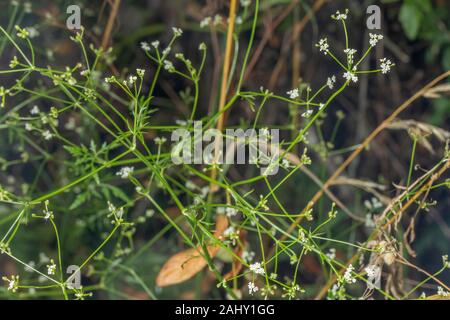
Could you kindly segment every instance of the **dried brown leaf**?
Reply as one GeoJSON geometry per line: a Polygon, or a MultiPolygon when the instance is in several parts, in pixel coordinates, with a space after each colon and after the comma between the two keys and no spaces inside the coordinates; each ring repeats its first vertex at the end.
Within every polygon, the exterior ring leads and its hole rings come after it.
{"type": "MultiPolygon", "coordinates": [[[[200,246],[196,248],[192,248],[179,252],[168,259],[161,269],[156,279],[157,286],[162,287],[168,286],[180,283],[190,279],[207,265],[207,262],[203,254],[203,250],[200,246]]],[[[226,216],[218,215],[216,221],[216,226],[214,236],[219,239],[228,226],[228,220],[226,216]]],[[[220,248],[218,245],[209,245],[207,248],[208,253],[211,258],[215,257],[220,248]]]]}

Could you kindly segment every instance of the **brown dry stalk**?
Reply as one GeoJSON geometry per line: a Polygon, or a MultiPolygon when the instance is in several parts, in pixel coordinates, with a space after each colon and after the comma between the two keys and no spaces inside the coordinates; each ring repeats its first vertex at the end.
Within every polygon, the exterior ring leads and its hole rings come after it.
{"type": "Polygon", "coordinates": [[[101,46],[104,50],[107,48],[109,43],[114,22],[117,16],[121,1],[122,0],[115,0],[112,5],[112,7],[110,15],[103,35],[101,46]]]}
{"type": "MultiPolygon", "coordinates": [[[[406,204],[399,208],[399,209],[385,224],[375,231],[368,239],[375,239],[381,232],[387,228],[407,209],[420,197],[420,195],[429,190],[436,180],[440,178],[450,167],[450,161],[447,161],[443,167],[435,174],[431,176],[428,182],[417,192],[409,200],[406,204]]],[[[314,299],[322,299],[329,289],[337,279],[336,275],[333,276],[317,295],[314,299]]],[[[339,271],[339,274],[341,274],[345,271],[347,266],[355,262],[358,258],[358,254],[356,254],[347,262],[346,266],[339,271]]],[[[440,281],[437,281],[440,284],[447,290],[450,290],[447,286],[440,281]]],[[[423,269],[416,267],[416,271],[417,270],[421,271],[423,269]]],[[[436,277],[431,276],[432,279],[436,281],[436,277]]],[[[430,276],[429,272],[424,274],[430,276]]]]}
{"type": "MultiPolygon", "coordinates": [[[[217,129],[218,131],[222,131],[224,126],[225,120],[225,113],[220,111],[224,110],[223,109],[226,103],[227,93],[227,87],[229,74],[232,55],[233,39],[235,20],[236,14],[237,0],[230,0],[230,7],[229,12],[227,33],[226,44],[223,69],[219,103],[219,112],[221,112],[219,119],[218,118],[217,129]]],[[[211,178],[214,182],[217,176],[217,169],[213,166],[211,173],[211,178]]],[[[216,143],[215,150],[215,158],[217,159],[219,155],[218,140],[220,139],[215,139],[216,143]]],[[[218,187],[216,184],[211,183],[211,190],[216,191],[218,187]]]]}
{"type": "MultiPolygon", "coordinates": [[[[450,69],[436,78],[429,83],[402,104],[387,118],[374,130],[371,133],[358,147],[339,167],[323,185],[323,186],[313,197],[308,204],[301,212],[304,213],[311,209],[324,193],[324,190],[328,189],[333,183],[343,172],[349,165],[377,136],[394,121],[397,116],[411,105],[415,101],[426,93],[438,83],[449,76],[450,76],[450,69]]],[[[287,231],[288,234],[292,232],[295,228],[302,220],[303,216],[301,214],[290,226],[287,231]]],[[[286,235],[283,235],[280,239],[281,242],[286,239],[286,235]]]]}

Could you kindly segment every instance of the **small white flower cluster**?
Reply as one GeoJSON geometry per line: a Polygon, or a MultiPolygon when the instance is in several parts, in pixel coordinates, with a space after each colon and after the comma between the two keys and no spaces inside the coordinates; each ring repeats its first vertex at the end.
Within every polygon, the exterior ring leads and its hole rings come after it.
{"type": "Polygon", "coordinates": [[[28,33],[29,38],[31,39],[39,36],[40,34],[38,30],[36,28],[32,27],[27,27],[26,29],[28,33]]]}
{"type": "Polygon", "coordinates": [[[134,169],[134,167],[123,167],[115,174],[123,179],[127,179],[133,173],[134,169]]]}
{"type": "Polygon", "coordinates": [[[137,75],[141,78],[143,78],[145,74],[145,70],[143,69],[138,69],[140,68],[136,69],[136,71],[137,75]]]}
{"type": "Polygon", "coordinates": [[[156,145],[160,145],[164,144],[167,140],[167,138],[163,137],[157,137],[153,139],[155,140],[154,141],[156,145]]]}
{"type": "Polygon", "coordinates": [[[380,285],[381,269],[379,266],[375,265],[369,265],[364,269],[367,274],[368,288],[371,289],[378,288],[380,285]]]}
{"type": "Polygon", "coordinates": [[[239,238],[239,230],[236,230],[233,226],[229,226],[224,232],[223,235],[226,238],[228,238],[232,245],[235,246],[237,241],[239,238]]]}
{"type": "Polygon", "coordinates": [[[346,270],[343,277],[344,281],[350,284],[356,282],[356,280],[353,276],[352,273],[354,269],[353,265],[351,263],[346,270]]]}
{"type": "Polygon", "coordinates": [[[50,262],[50,264],[46,265],[47,269],[47,274],[50,275],[54,275],[56,271],[56,264],[55,264],[53,259],[51,259],[50,262]]]}
{"type": "Polygon", "coordinates": [[[168,60],[164,60],[164,69],[168,71],[170,73],[174,72],[175,70],[175,68],[172,62],[168,60]]]}
{"type": "Polygon", "coordinates": [[[246,250],[244,250],[242,254],[242,258],[245,262],[249,263],[249,262],[253,261],[253,260],[255,256],[255,252],[246,250]]]}
{"type": "Polygon", "coordinates": [[[330,248],[328,252],[327,254],[326,252],[326,256],[331,260],[334,260],[336,257],[336,249],[334,248],[330,248]]]}
{"type": "Polygon", "coordinates": [[[53,219],[54,217],[53,212],[48,209],[49,204],[49,200],[46,200],[44,203],[45,209],[43,211],[44,215],[44,219],[46,220],[53,219]]]}
{"type": "Polygon", "coordinates": [[[123,217],[124,211],[123,207],[117,208],[109,201],[107,202],[108,206],[108,211],[110,212],[108,215],[108,217],[114,216],[114,220],[111,221],[112,224],[122,223],[123,221],[123,217]]]}
{"type": "Polygon", "coordinates": [[[450,268],[450,262],[448,258],[448,255],[443,255],[442,258],[444,267],[449,268],[450,268]]]}
{"type": "Polygon", "coordinates": [[[141,45],[141,49],[145,51],[150,51],[151,49],[151,48],[148,43],[149,42],[143,41],[139,44],[141,45]]]}
{"type": "Polygon", "coordinates": [[[53,136],[53,134],[48,130],[46,130],[42,132],[42,135],[45,140],[51,140],[53,136]]]}
{"type": "Polygon", "coordinates": [[[311,109],[309,109],[300,115],[304,118],[310,118],[313,113],[313,110],[311,109]]]}
{"type": "Polygon", "coordinates": [[[377,34],[369,33],[369,38],[370,36],[369,42],[370,46],[375,47],[379,41],[383,39],[383,35],[379,34],[377,34]]]}
{"type": "Polygon", "coordinates": [[[380,64],[381,70],[383,74],[387,74],[391,69],[394,65],[390,60],[386,58],[382,58],[381,60],[380,58],[380,64]]]}
{"type": "Polygon", "coordinates": [[[344,49],[344,53],[345,53],[347,57],[347,61],[349,65],[353,65],[354,59],[354,55],[355,55],[357,51],[356,49],[348,48],[346,49],[344,49]]]}
{"type": "Polygon", "coordinates": [[[127,81],[123,81],[123,84],[126,85],[130,86],[130,87],[134,85],[137,80],[137,76],[131,75],[129,76],[127,81]]]}
{"type": "Polygon", "coordinates": [[[172,30],[175,37],[177,37],[181,36],[183,32],[182,29],[174,27],[172,27],[172,30]]]}
{"type": "Polygon", "coordinates": [[[355,73],[353,73],[349,71],[348,71],[344,73],[343,77],[348,81],[354,81],[352,82],[356,83],[358,82],[358,78],[355,73]]]}
{"type": "Polygon", "coordinates": [[[327,54],[329,47],[329,46],[327,38],[322,38],[324,39],[320,39],[318,44],[316,44],[316,47],[319,47],[320,52],[324,52],[325,56],[327,54]]]}
{"type": "Polygon", "coordinates": [[[254,282],[249,282],[248,285],[249,294],[252,295],[254,294],[252,293],[256,293],[259,289],[255,284],[254,282]]]}
{"type": "Polygon", "coordinates": [[[209,17],[206,17],[200,21],[200,28],[204,28],[210,25],[212,19],[210,18],[212,17],[207,16],[209,17]]]}
{"type": "Polygon", "coordinates": [[[438,286],[437,294],[442,297],[450,297],[450,292],[446,291],[440,286],[438,286]]]}
{"type": "Polygon", "coordinates": [[[112,83],[117,81],[116,77],[114,76],[109,76],[111,77],[107,77],[103,80],[107,83],[112,83]]]}
{"type": "Polygon", "coordinates": [[[17,275],[12,275],[10,280],[8,277],[5,276],[1,279],[7,282],[8,282],[8,286],[7,290],[13,292],[14,294],[17,290],[19,285],[19,276],[17,275]]]}
{"type": "Polygon", "coordinates": [[[238,212],[235,208],[227,207],[220,207],[218,208],[217,209],[217,214],[225,214],[230,218],[236,216],[238,212]]]}
{"type": "Polygon", "coordinates": [[[365,200],[364,202],[364,206],[369,210],[376,210],[382,208],[383,205],[378,198],[374,197],[372,197],[371,200],[365,200]]]}
{"type": "Polygon", "coordinates": [[[328,77],[327,81],[327,85],[329,89],[333,89],[336,82],[336,76],[333,75],[332,77],[328,77]]]}
{"type": "MultiPolygon", "coordinates": [[[[139,44],[141,45],[141,49],[147,52],[151,50],[151,48],[148,42],[144,41],[143,41],[139,44]]],[[[151,46],[152,46],[156,49],[158,49],[160,43],[157,39],[156,41],[151,42],[151,46]]]]}
{"type": "Polygon", "coordinates": [[[304,290],[300,288],[301,287],[297,284],[293,283],[288,287],[283,287],[284,294],[283,292],[282,297],[285,298],[294,299],[297,295],[298,292],[304,292],[304,290]]]}
{"type": "Polygon", "coordinates": [[[293,89],[287,92],[288,96],[289,94],[290,99],[295,99],[299,97],[299,90],[297,89],[293,89]]]}
{"type": "Polygon", "coordinates": [[[331,15],[331,18],[337,20],[345,20],[347,19],[349,10],[347,9],[345,9],[344,13],[341,13],[338,9],[335,14],[331,15]]]}
{"type": "Polygon", "coordinates": [[[264,275],[265,273],[265,271],[260,262],[255,262],[249,266],[249,269],[255,274],[264,275]]]}

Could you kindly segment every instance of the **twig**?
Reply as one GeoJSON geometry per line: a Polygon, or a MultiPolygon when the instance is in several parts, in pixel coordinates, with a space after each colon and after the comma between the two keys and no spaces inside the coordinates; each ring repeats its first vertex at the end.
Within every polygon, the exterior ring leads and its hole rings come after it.
{"type": "Polygon", "coordinates": [[[101,46],[104,50],[105,49],[107,48],[109,43],[114,22],[117,16],[121,1],[122,0],[115,0],[112,5],[112,9],[105,29],[102,40],[101,46]]]}

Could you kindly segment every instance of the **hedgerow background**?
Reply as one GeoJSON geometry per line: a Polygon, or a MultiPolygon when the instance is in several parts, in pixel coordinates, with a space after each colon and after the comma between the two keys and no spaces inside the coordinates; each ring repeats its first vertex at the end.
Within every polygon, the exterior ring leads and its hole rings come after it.
{"type": "Polygon", "coordinates": [[[427,83],[450,69],[449,3],[437,0],[377,1],[240,1],[231,38],[227,43],[230,2],[226,1],[80,1],[83,31],[75,32],[66,29],[66,9],[72,1],[1,1],[0,90],[2,105],[0,112],[0,272],[3,279],[0,295],[3,299],[200,299],[242,298],[297,299],[375,299],[448,298],[449,275],[447,257],[450,235],[448,161],[450,89],[445,75],[426,87],[427,83]],[[274,128],[281,129],[285,160],[277,176],[263,176],[255,165],[173,165],[170,156],[170,133],[177,128],[191,128],[192,120],[202,120],[206,126],[222,128],[274,128]],[[366,29],[366,8],[375,3],[382,8],[382,30],[366,29]],[[357,69],[374,71],[352,79],[352,67],[371,45],[371,33],[383,34],[357,69]],[[83,288],[72,288],[67,266],[80,266],[83,288]],[[395,63],[385,75],[379,65],[383,57],[395,63]],[[354,159],[339,172],[346,158],[360,148],[354,159]],[[403,110],[393,121],[382,122],[396,110],[403,110]],[[353,63],[349,61],[348,48],[357,49],[353,63]],[[326,182],[328,188],[320,198],[313,198],[326,182]],[[229,62],[229,76],[222,70],[229,62]],[[340,66],[326,50],[345,65],[340,66]]]}

